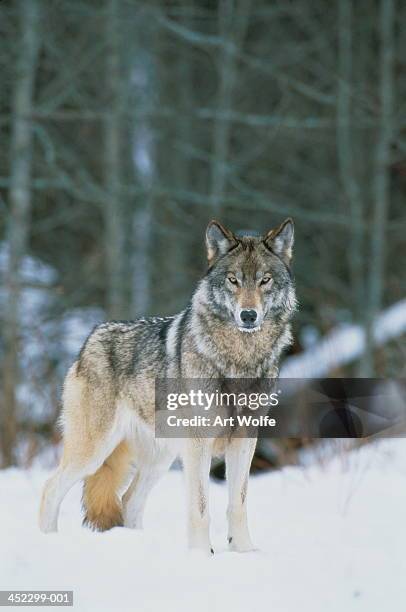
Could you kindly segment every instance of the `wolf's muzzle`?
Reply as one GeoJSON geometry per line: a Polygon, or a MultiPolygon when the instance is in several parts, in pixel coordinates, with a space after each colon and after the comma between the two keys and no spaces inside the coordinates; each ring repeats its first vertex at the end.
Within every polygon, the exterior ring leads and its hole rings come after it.
{"type": "Polygon", "coordinates": [[[256,310],[250,309],[248,310],[243,310],[240,312],[240,316],[241,322],[242,322],[244,327],[249,328],[255,327],[258,315],[256,310]]]}

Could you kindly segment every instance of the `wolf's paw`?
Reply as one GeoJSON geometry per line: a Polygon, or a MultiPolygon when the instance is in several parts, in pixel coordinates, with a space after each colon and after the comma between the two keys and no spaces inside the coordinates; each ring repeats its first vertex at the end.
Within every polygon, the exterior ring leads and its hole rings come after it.
{"type": "Polygon", "coordinates": [[[135,520],[128,520],[125,518],[124,517],[123,526],[126,528],[136,530],[143,530],[143,523],[135,520]]]}
{"type": "Polygon", "coordinates": [[[43,517],[40,517],[39,523],[39,527],[42,533],[47,534],[52,533],[56,533],[57,531],[57,522],[55,521],[50,521],[43,517]]]}
{"type": "Polygon", "coordinates": [[[209,557],[214,555],[214,549],[209,541],[205,538],[191,538],[189,541],[189,549],[191,552],[199,554],[199,553],[209,557]]]}
{"type": "Polygon", "coordinates": [[[230,536],[228,539],[229,549],[230,551],[243,553],[248,552],[254,552],[260,550],[251,542],[250,538],[239,538],[230,536]]]}

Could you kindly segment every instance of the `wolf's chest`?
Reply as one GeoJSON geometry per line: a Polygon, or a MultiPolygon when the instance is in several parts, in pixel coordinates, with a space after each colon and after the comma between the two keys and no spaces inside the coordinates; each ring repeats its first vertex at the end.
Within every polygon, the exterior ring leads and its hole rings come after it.
{"type": "Polygon", "coordinates": [[[199,338],[194,348],[190,352],[195,354],[194,358],[188,360],[188,368],[202,372],[202,377],[220,376],[225,377],[251,378],[270,376],[274,376],[275,366],[281,351],[270,338],[265,336],[253,338],[253,334],[239,334],[212,334],[203,338],[199,338]]]}

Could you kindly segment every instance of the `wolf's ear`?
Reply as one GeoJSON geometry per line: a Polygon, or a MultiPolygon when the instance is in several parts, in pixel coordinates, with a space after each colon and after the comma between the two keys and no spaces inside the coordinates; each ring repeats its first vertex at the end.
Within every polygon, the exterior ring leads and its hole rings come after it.
{"type": "Polygon", "coordinates": [[[288,218],[278,227],[268,232],[264,239],[265,244],[289,266],[291,260],[294,241],[294,226],[292,218],[288,218]]]}
{"type": "Polygon", "coordinates": [[[225,254],[237,243],[237,240],[232,232],[222,226],[219,222],[212,220],[209,224],[206,231],[206,240],[207,254],[209,265],[213,263],[216,258],[225,254]]]}

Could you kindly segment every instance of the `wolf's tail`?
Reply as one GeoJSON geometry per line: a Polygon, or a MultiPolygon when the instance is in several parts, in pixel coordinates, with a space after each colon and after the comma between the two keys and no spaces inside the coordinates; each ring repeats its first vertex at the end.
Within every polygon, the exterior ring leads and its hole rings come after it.
{"type": "Polygon", "coordinates": [[[82,503],[85,514],[83,524],[99,531],[104,531],[110,529],[115,526],[123,526],[122,507],[121,500],[119,496],[120,489],[122,488],[128,475],[132,456],[127,442],[122,441],[115,449],[96,472],[85,479],[83,488],[82,503]]]}

